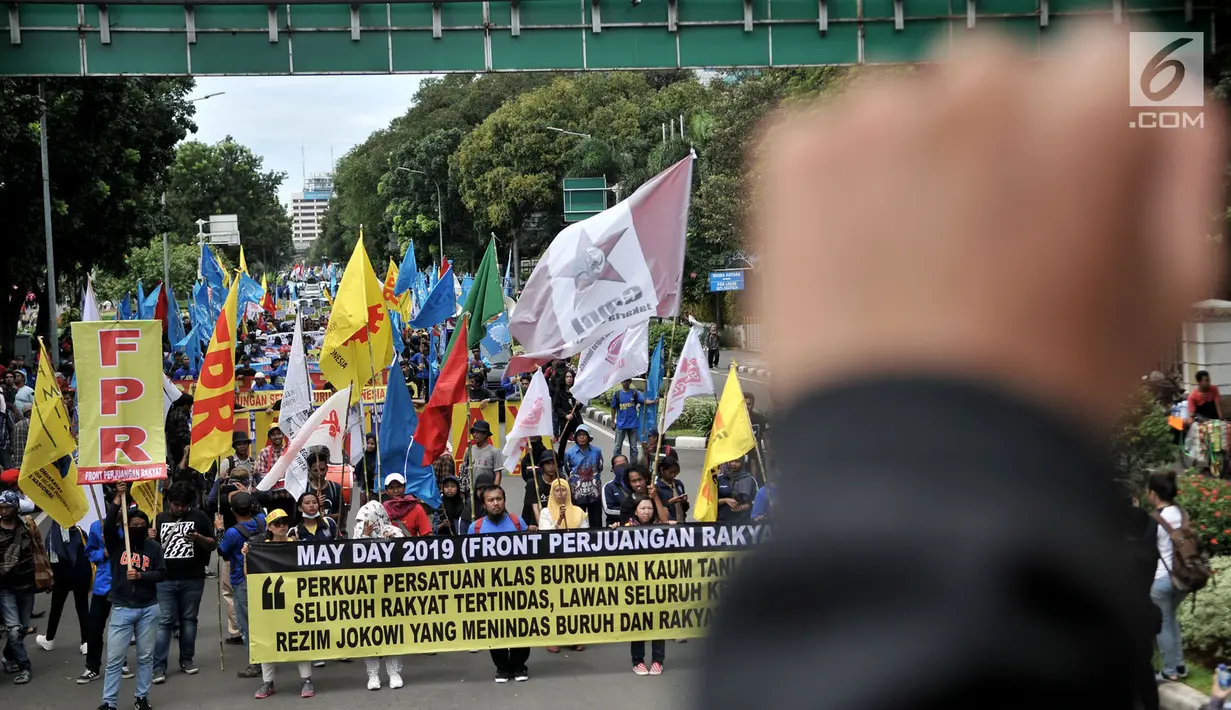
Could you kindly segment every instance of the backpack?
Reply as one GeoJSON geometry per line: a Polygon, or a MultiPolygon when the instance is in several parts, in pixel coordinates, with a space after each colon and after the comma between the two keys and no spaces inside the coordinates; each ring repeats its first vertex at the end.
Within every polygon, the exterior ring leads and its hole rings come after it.
{"type": "Polygon", "coordinates": [[[1198,537],[1190,527],[1187,513],[1181,510],[1182,519],[1179,527],[1174,528],[1166,522],[1158,512],[1150,514],[1169,535],[1173,545],[1173,560],[1169,567],[1164,563],[1168,570],[1171,580],[1177,591],[1184,592],[1195,592],[1205,587],[1212,575],[1208,555],[1200,549],[1198,537]]]}
{"type": "MultiPolygon", "coordinates": [[[[517,532],[519,532],[525,529],[520,519],[514,514],[506,512],[506,514],[512,521],[517,532]]],[[[474,534],[480,534],[483,521],[487,516],[482,516],[474,522],[474,534]]]]}
{"type": "Polygon", "coordinates": [[[244,525],[238,524],[233,527],[241,536],[245,541],[249,541],[252,536],[264,533],[266,529],[264,521],[256,518],[257,526],[257,530],[250,532],[244,525]]]}

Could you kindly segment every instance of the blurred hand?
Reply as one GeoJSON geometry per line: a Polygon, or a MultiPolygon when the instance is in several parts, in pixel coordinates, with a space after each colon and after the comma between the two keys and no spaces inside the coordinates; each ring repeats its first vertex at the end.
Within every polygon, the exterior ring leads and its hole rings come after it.
{"type": "Polygon", "coordinates": [[[917,70],[909,80],[881,77],[863,82],[817,109],[795,112],[769,127],[759,153],[755,233],[766,275],[761,309],[770,340],[784,345],[769,352],[778,402],[793,401],[816,386],[903,371],[988,380],[1098,425],[1111,421],[1128,389],[1174,337],[1192,302],[1214,295],[1224,257],[1211,234],[1222,232],[1225,113],[1213,100],[1206,101],[1204,127],[1175,130],[1129,129],[1136,114],[1126,100],[1127,40],[1122,31],[1100,27],[1070,38],[1047,63],[1030,62],[1009,44],[986,44],[956,52],[962,60],[917,70]],[[798,307],[806,303],[815,328],[798,328],[798,307]]]}

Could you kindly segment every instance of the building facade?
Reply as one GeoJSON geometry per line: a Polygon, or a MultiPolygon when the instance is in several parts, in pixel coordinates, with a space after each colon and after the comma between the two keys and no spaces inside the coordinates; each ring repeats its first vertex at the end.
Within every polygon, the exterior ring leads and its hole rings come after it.
{"type": "Polygon", "coordinates": [[[293,246],[296,252],[302,254],[307,252],[313,243],[321,235],[321,222],[329,202],[333,195],[333,174],[313,174],[305,180],[303,192],[292,193],[291,209],[293,246]]]}

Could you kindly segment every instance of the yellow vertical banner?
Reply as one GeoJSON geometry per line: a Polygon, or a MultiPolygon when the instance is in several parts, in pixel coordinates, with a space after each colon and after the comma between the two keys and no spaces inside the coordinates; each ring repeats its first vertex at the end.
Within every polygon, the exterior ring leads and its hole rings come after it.
{"type": "Polygon", "coordinates": [[[136,482],[130,488],[131,495],[138,508],[149,516],[151,523],[160,511],[157,490],[157,482],[152,480],[136,482]]]}
{"type": "Polygon", "coordinates": [[[72,526],[87,513],[88,504],[85,493],[79,486],[75,463],[71,455],[76,446],[69,427],[69,419],[47,351],[40,338],[38,369],[28,438],[25,447],[18,483],[20,490],[62,527],[72,526]]]}
{"type": "Polygon", "coordinates": [[[491,443],[497,448],[502,448],[499,421],[500,402],[481,403],[477,402],[455,404],[453,410],[450,429],[450,439],[455,460],[459,465],[464,457],[469,437],[468,416],[471,426],[476,421],[486,421],[492,429],[491,443]]]}
{"type": "Polygon", "coordinates": [[[162,386],[162,324],[158,321],[77,322],[72,324],[76,372],[78,381],[79,443],[78,481],[81,485],[166,478],[167,472],[162,386]]]}
{"type": "Polygon", "coordinates": [[[256,460],[256,453],[263,449],[268,443],[267,439],[268,429],[271,424],[277,421],[278,417],[276,412],[272,412],[264,410],[257,410],[254,414],[254,441],[251,448],[252,454],[252,458],[256,460]]]}

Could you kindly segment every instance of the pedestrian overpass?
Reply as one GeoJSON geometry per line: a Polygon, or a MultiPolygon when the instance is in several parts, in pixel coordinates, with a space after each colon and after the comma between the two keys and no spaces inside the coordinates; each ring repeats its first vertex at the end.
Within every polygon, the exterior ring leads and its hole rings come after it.
{"type": "Polygon", "coordinates": [[[435,73],[451,72],[705,68],[753,68],[921,62],[931,47],[974,33],[1000,30],[1038,48],[1080,19],[1094,17],[1117,23],[1146,19],[1157,29],[1205,33],[1212,42],[1212,0],[400,0],[395,2],[306,0],[269,4],[244,0],[132,0],[79,3],[63,0],[26,0],[9,4],[0,18],[7,31],[0,35],[0,76],[245,75],[435,73]]]}

